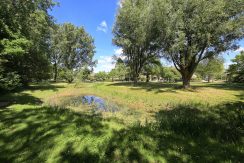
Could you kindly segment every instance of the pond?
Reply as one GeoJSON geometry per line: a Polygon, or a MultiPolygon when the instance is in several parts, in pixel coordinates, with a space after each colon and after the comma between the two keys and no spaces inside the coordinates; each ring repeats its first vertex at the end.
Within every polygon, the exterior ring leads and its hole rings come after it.
{"type": "Polygon", "coordinates": [[[117,105],[113,103],[111,103],[107,101],[100,97],[92,95],[84,95],[86,96],[77,97],[73,98],[71,103],[75,106],[79,106],[81,104],[85,105],[89,105],[93,107],[96,111],[115,112],[117,112],[119,110],[117,105]]]}

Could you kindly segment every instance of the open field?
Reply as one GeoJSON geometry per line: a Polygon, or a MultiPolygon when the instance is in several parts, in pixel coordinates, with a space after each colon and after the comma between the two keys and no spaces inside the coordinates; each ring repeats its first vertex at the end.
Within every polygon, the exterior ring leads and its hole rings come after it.
{"type": "Polygon", "coordinates": [[[130,83],[87,83],[73,84],[59,83],[57,84],[37,84],[16,93],[5,94],[0,96],[0,102],[8,105],[0,107],[0,162],[110,162],[208,162],[242,162],[244,153],[244,85],[219,83],[208,84],[194,83],[191,90],[180,90],[180,84],[144,83],[134,86],[130,83]],[[95,95],[101,97],[110,103],[114,103],[121,109],[117,112],[94,112],[91,107],[82,105],[72,107],[64,100],[83,95],[95,95]]]}

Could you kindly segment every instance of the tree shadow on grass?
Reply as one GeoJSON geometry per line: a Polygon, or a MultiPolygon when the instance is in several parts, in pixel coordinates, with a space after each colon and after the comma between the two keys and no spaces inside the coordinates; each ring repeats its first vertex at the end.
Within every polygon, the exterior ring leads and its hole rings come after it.
{"type": "Polygon", "coordinates": [[[65,162],[74,163],[76,162],[93,163],[99,162],[100,158],[98,153],[93,153],[86,147],[81,151],[83,152],[75,152],[73,147],[74,145],[74,143],[69,143],[65,146],[67,147],[61,152],[62,159],[61,157],[61,162],[65,162]]]}
{"type": "MultiPolygon", "coordinates": [[[[150,83],[140,82],[136,85],[135,85],[131,82],[121,82],[119,83],[115,83],[107,85],[110,86],[123,86],[130,87],[130,89],[135,90],[142,89],[148,91],[155,91],[155,93],[159,93],[168,92],[177,93],[177,90],[183,90],[182,88],[182,84],[180,83],[156,83],[148,82],[150,83]]],[[[238,90],[236,91],[243,90],[244,92],[244,84],[238,83],[196,83],[192,82],[192,86],[191,89],[185,90],[188,91],[194,92],[202,88],[212,88],[226,90],[238,90]]]]}
{"type": "MultiPolygon", "coordinates": [[[[10,106],[14,104],[29,105],[39,105],[43,102],[40,99],[33,96],[29,94],[25,93],[12,93],[8,94],[4,96],[0,97],[0,101],[5,102],[9,103],[7,104],[9,105],[2,106],[2,108],[7,108],[5,107],[10,106]]],[[[0,107],[1,109],[1,105],[0,107]]]]}
{"type": "Polygon", "coordinates": [[[135,85],[131,82],[122,82],[120,83],[115,83],[107,85],[109,86],[123,86],[130,87],[130,89],[135,90],[142,90],[151,91],[155,91],[155,93],[169,92],[176,93],[177,93],[176,89],[180,89],[182,88],[180,84],[176,83],[153,83],[149,82],[151,83],[140,82],[136,85],[135,85]]]}
{"type": "Polygon", "coordinates": [[[46,83],[44,84],[33,84],[26,87],[27,90],[36,91],[36,90],[41,91],[50,90],[54,91],[58,91],[58,89],[63,88],[65,88],[65,86],[52,84],[46,83]]]}
{"type": "Polygon", "coordinates": [[[52,162],[165,162],[241,162],[243,157],[243,141],[244,128],[243,124],[244,120],[244,102],[237,102],[211,107],[199,104],[182,105],[178,105],[169,110],[162,110],[155,115],[155,122],[149,123],[142,125],[138,124],[133,126],[118,130],[111,129],[109,125],[111,122],[114,126],[117,122],[104,119],[99,115],[91,115],[83,113],[76,113],[66,109],[61,109],[50,107],[29,108],[17,110],[9,109],[0,110],[0,162],[43,162],[47,161],[52,162]]]}
{"type": "Polygon", "coordinates": [[[156,114],[156,122],[144,125],[137,125],[131,128],[120,131],[114,134],[114,137],[109,141],[111,145],[107,146],[105,162],[117,160],[124,162],[203,162],[242,162],[244,153],[243,150],[243,140],[244,128],[243,124],[244,120],[244,111],[243,109],[244,103],[240,102],[222,105],[210,108],[206,112],[203,105],[198,104],[192,105],[180,105],[171,110],[165,110],[161,111],[156,114]]]}
{"type": "Polygon", "coordinates": [[[33,96],[27,93],[23,93],[24,90],[34,91],[38,90],[39,91],[43,91],[47,90],[58,91],[58,89],[62,88],[66,88],[63,86],[54,85],[48,84],[42,84],[40,85],[31,85],[25,88],[26,89],[21,89],[14,93],[7,93],[0,96],[0,103],[7,104],[5,105],[0,105],[0,108],[5,108],[12,105],[12,104],[31,105],[38,105],[42,104],[42,101],[40,99],[33,96]]]}
{"type": "MultiPolygon", "coordinates": [[[[81,145],[88,142],[82,142],[82,139],[88,138],[98,139],[102,136],[106,135],[106,132],[109,130],[107,125],[102,123],[102,118],[98,115],[90,115],[72,112],[68,110],[51,108],[47,107],[41,107],[43,108],[31,109],[24,109],[20,111],[16,111],[8,109],[0,110],[0,124],[1,128],[0,135],[0,162],[45,162],[49,157],[54,156],[59,160],[68,160],[72,161],[72,159],[76,160],[75,154],[65,155],[57,153],[56,157],[53,151],[66,149],[65,144],[77,142],[81,145]]],[[[84,156],[84,150],[81,156],[83,160],[88,160],[92,158],[88,153],[84,156]]]]}
{"type": "Polygon", "coordinates": [[[242,83],[203,83],[205,84],[195,85],[191,86],[194,88],[192,89],[207,88],[212,88],[226,90],[238,90],[236,91],[243,90],[244,92],[244,84],[242,83]]]}

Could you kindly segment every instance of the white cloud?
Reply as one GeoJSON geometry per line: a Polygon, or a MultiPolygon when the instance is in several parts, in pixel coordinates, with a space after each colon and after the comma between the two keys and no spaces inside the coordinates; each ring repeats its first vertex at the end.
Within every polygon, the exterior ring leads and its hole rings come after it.
{"type": "Polygon", "coordinates": [[[127,57],[123,55],[123,49],[121,48],[117,49],[114,49],[114,53],[115,55],[123,60],[127,59],[125,58],[127,57]]]}
{"type": "Polygon", "coordinates": [[[234,52],[239,52],[244,51],[244,47],[241,47],[239,48],[234,52]]]}
{"type": "Polygon", "coordinates": [[[105,33],[107,32],[108,28],[107,22],[104,20],[104,22],[103,20],[97,28],[97,31],[101,31],[105,33]]]}
{"type": "Polygon", "coordinates": [[[98,60],[98,62],[97,66],[94,70],[95,74],[96,73],[100,71],[103,71],[108,72],[112,70],[115,66],[115,63],[113,63],[113,59],[112,56],[100,56],[98,60]]]}
{"type": "Polygon", "coordinates": [[[118,56],[122,55],[123,53],[123,49],[121,48],[117,49],[115,49],[114,52],[115,55],[118,56]]]}

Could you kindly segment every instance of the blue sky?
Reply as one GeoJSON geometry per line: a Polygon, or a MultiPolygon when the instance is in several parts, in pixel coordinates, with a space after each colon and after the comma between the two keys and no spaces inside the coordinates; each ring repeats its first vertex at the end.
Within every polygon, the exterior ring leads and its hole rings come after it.
{"type": "MultiPolygon", "coordinates": [[[[122,50],[112,44],[112,40],[113,36],[112,33],[112,29],[115,19],[116,12],[119,5],[118,0],[56,0],[61,4],[53,8],[51,13],[55,18],[57,23],[62,23],[69,22],[77,26],[84,26],[85,30],[95,39],[96,53],[94,59],[99,60],[94,72],[103,71],[110,71],[113,67],[112,61],[112,57],[114,54],[119,55],[121,54],[122,50]]],[[[241,46],[239,50],[235,51],[236,52],[231,51],[223,55],[226,61],[225,66],[229,65],[231,62],[230,60],[235,57],[235,55],[239,53],[240,50],[244,50],[244,39],[240,43],[241,46]]]]}

